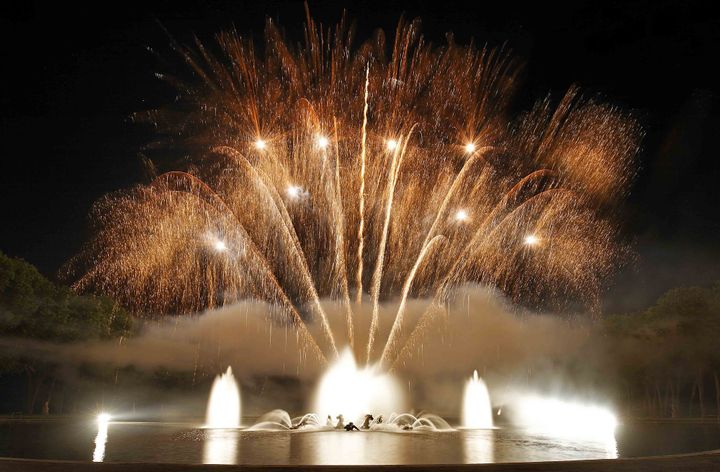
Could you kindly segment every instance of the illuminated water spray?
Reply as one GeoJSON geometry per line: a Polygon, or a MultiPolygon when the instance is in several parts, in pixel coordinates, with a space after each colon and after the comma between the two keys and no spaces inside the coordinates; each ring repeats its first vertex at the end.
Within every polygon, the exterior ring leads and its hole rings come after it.
{"type": "Polygon", "coordinates": [[[466,383],[464,392],[462,418],[462,423],[465,428],[478,429],[488,429],[493,427],[492,411],[489,393],[485,383],[478,375],[477,370],[475,370],[472,376],[466,383]]]}
{"type": "Polygon", "coordinates": [[[379,370],[377,366],[358,367],[350,349],[345,349],[335,362],[331,364],[321,379],[317,391],[315,401],[315,412],[323,419],[329,416],[335,420],[339,414],[347,421],[359,422],[367,413],[375,416],[382,415],[388,418],[391,413],[403,411],[404,403],[404,397],[402,389],[393,377],[379,370]]]}
{"type": "Polygon", "coordinates": [[[617,426],[617,420],[613,412],[605,406],[585,403],[559,398],[545,397],[531,394],[521,396],[513,402],[513,414],[515,422],[527,428],[530,432],[570,438],[580,440],[593,440],[605,443],[610,449],[615,447],[614,433],[617,426]]]}
{"type": "Polygon", "coordinates": [[[226,372],[215,377],[213,384],[207,407],[206,422],[205,426],[208,428],[238,428],[240,424],[241,401],[239,387],[232,373],[231,367],[228,367],[226,372]]]}

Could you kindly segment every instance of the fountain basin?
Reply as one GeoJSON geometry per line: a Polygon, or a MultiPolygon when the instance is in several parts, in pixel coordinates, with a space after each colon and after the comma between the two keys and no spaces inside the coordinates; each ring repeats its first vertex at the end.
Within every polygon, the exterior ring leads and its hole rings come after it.
{"type": "MultiPolygon", "coordinates": [[[[197,423],[112,422],[108,425],[104,462],[132,462],[198,464],[205,462],[251,465],[280,465],[301,466],[324,465],[470,464],[497,462],[526,462],[637,457],[655,455],[688,453],[720,448],[720,426],[716,423],[645,422],[620,424],[616,432],[614,444],[537,435],[523,429],[507,427],[485,430],[386,432],[305,431],[300,430],[270,431],[250,431],[246,429],[208,430],[197,423]],[[215,456],[208,455],[207,450],[214,450],[215,456]]],[[[98,425],[94,418],[70,418],[57,420],[8,420],[0,422],[0,455],[33,459],[74,460],[90,462],[93,458],[98,425]]],[[[244,424],[253,424],[258,418],[244,418],[244,424]]]]}

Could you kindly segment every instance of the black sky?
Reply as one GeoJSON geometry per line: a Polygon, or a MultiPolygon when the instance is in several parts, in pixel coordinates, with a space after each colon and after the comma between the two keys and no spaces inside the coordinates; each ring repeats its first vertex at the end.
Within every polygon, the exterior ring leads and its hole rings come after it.
{"type": "MultiPolygon", "coordinates": [[[[358,39],[365,39],[377,26],[391,32],[401,14],[422,19],[425,35],[435,43],[443,42],[445,32],[453,31],[458,42],[507,43],[525,63],[522,91],[515,105],[521,108],[549,92],[561,93],[572,84],[637,113],[647,131],[640,157],[640,173],[621,214],[624,234],[634,245],[638,261],[607,282],[606,310],[638,309],[671,286],[705,283],[720,279],[720,154],[720,73],[720,19],[711,2],[674,1],[570,2],[489,2],[414,1],[344,2],[310,1],[311,12],[326,25],[336,22],[344,6],[358,25],[358,39]]],[[[168,40],[160,24],[183,43],[194,33],[207,41],[220,29],[235,25],[240,32],[260,36],[266,15],[278,21],[291,36],[300,40],[304,15],[302,2],[178,2],[106,3],[89,6],[32,2],[0,6],[0,46],[3,62],[0,95],[0,157],[0,251],[24,258],[52,277],[87,238],[87,216],[91,203],[104,194],[143,180],[138,151],[151,135],[128,120],[130,113],[171,101],[173,92],[153,74],[169,67],[147,50],[168,51],[168,40]]],[[[160,57],[177,60],[168,52],[160,57]]]]}

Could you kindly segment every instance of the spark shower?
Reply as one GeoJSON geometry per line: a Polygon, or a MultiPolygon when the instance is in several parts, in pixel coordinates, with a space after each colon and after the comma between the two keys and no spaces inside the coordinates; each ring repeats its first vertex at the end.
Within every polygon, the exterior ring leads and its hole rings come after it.
{"type": "Polygon", "coordinates": [[[358,44],[345,17],[334,28],[323,28],[308,16],[303,43],[291,43],[270,20],[260,46],[232,31],[221,32],[214,44],[173,45],[187,65],[187,74],[162,75],[178,91],[176,104],[137,115],[157,128],[159,140],[147,148],[158,171],[149,183],[103,197],[93,208],[97,234],[70,266],[78,276],[76,289],[106,291],[139,313],[190,313],[250,298],[268,303],[268,314],[278,326],[292,326],[309,356],[332,360],[346,343],[363,360],[392,369],[404,350],[417,348],[435,320],[442,319],[454,288],[469,282],[495,286],[513,300],[532,305],[578,301],[594,307],[602,279],[620,263],[626,249],[619,243],[613,215],[635,172],[633,161],[641,131],[631,115],[571,89],[557,101],[545,97],[523,113],[510,113],[518,83],[519,64],[506,50],[457,45],[451,36],[439,47],[421,37],[419,21],[400,21],[393,36],[379,31],[370,39],[358,44]],[[408,302],[420,298],[428,301],[424,312],[411,327],[404,317],[408,302]],[[382,322],[389,326],[387,337],[379,335],[382,322]],[[157,158],[161,155],[183,155],[180,159],[157,158]],[[363,311],[367,327],[358,321],[363,311]]]}

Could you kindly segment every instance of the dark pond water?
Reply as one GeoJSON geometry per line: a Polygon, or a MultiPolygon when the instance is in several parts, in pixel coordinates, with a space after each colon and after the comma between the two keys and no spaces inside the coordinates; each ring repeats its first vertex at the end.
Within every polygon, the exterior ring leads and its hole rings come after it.
{"type": "Polygon", "coordinates": [[[461,430],[442,432],[371,432],[206,430],[189,423],[110,422],[106,430],[92,419],[66,420],[0,420],[0,456],[30,458],[127,462],[222,463],[251,464],[412,464],[538,461],[630,457],[681,453],[720,449],[720,424],[662,423],[633,423],[618,426],[614,437],[587,439],[535,435],[519,429],[505,428],[490,430],[461,430]]]}

